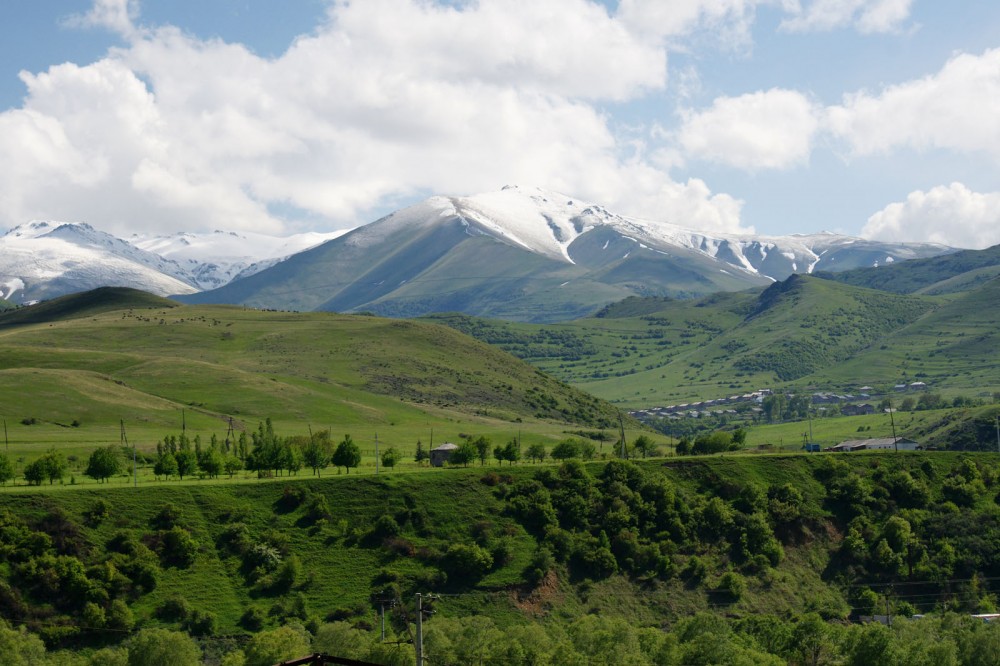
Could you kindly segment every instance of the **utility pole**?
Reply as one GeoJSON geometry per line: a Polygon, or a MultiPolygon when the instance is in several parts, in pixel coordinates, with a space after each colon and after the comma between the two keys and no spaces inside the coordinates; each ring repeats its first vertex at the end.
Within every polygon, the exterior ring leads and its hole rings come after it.
{"type": "Polygon", "coordinates": [[[618,412],[620,429],[621,447],[621,457],[623,460],[626,459],[626,443],[624,426],[623,422],[623,418],[620,409],[618,412]]]}
{"type": "Polygon", "coordinates": [[[892,428],[894,446],[894,450],[898,453],[898,441],[896,436],[896,432],[894,424],[894,410],[892,406],[891,399],[889,402],[889,411],[892,428]]]}
{"type": "MultiPolygon", "coordinates": [[[[377,430],[375,433],[375,458],[376,474],[379,474],[379,466],[380,462],[379,453],[379,443],[377,434],[377,430]]],[[[383,631],[384,633],[384,626],[383,631]]],[[[383,638],[384,641],[384,635],[383,638]]]]}
{"type": "MultiPolygon", "coordinates": [[[[135,444],[133,442],[133,475],[134,487],[137,487],[137,464],[135,444]]],[[[128,442],[123,419],[120,420],[121,438],[121,446],[128,447],[128,442]]]]}
{"type": "Polygon", "coordinates": [[[423,612],[423,598],[421,593],[416,593],[417,608],[415,652],[416,652],[416,666],[424,666],[423,643],[422,618],[423,612]]]}
{"type": "Polygon", "coordinates": [[[9,455],[9,444],[7,430],[7,425],[5,417],[3,421],[5,440],[5,449],[7,454],[9,455]]]}
{"type": "Polygon", "coordinates": [[[998,453],[1000,453],[1000,414],[995,416],[996,423],[997,437],[998,453]]]}
{"type": "Polygon", "coordinates": [[[186,433],[186,414],[185,409],[182,408],[182,433],[186,433]]]}

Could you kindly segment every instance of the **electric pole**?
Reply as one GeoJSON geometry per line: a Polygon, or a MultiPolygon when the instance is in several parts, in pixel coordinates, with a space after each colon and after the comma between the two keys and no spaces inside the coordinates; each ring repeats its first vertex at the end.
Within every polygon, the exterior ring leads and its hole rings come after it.
{"type": "Polygon", "coordinates": [[[894,410],[892,406],[891,399],[889,402],[889,411],[892,428],[894,448],[895,451],[898,452],[898,441],[896,436],[896,432],[894,424],[894,416],[893,414],[894,410]]]}
{"type": "Polygon", "coordinates": [[[379,443],[377,434],[377,430],[375,433],[375,458],[376,474],[379,475],[379,466],[380,462],[379,453],[379,443]]]}
{"type": "Polygon", "coordinates": [[[416,652],[416,666],[424,666],[423,643],[423,633],[422,629],[423,611],[423,598],[421,593],[416,593],[417,608],[415,652],[416,652]]]}

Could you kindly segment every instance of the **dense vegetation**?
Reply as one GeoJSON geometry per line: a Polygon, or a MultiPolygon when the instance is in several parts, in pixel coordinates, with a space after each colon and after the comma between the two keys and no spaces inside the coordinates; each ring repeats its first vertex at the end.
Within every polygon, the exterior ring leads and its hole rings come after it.
{"type": "Polygon", "coordinates": [[[917,663],[938,649],[972,664],[1000,635],[955,616],[875,628],[842,623],[886,609],[893,615],[935,612],[971,613],[995,610],[1000,558],[1000,467],[991,458],[940,454],[709,458],[672,462],[564,463],[557,467],[479,467],[432,474],[332,478],[246,485],[207,485],[0,495],[3,616],[29,633],[0,628],[23,650],[48,650],[63,664],[70,655],[123,655],[162,628],[194,637],[205,654],[251,664],[276,641],[303,654],[318,646],[384,663],[409,663],[409,648],[378,643],[374,630],[379,599],[396,602],[389,618],[390,635],[410,638],[415,592],[443,594],[427,627],[427,650],[444,663],[466,663],[470,654],[480,654],[484,663],[575,663],[584,658],[601,661],[617,654],[631,663],[779,663],[803,660],[807,650],[851,663],[917,663]],[[862,661],[878,646],[888,656],[881,662],[862,661]]]}

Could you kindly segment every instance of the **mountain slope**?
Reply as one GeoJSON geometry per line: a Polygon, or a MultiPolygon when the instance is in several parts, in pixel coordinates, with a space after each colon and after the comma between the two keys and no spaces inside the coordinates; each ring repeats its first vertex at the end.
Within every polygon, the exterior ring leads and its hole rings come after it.
{"type": "Polygon", "coordinates": [[[16,227],[0,238],[0,297],[19,303],[25,303],[105,286],[132,287],[160,295],[193,293],[196,289],[180,266],[156,254],[142,250],[86,224],[59,224],[42,221],[16,227]]]}
{"type": "Polygon", "coordinates": [[[817,277],[853,285],[900,293],[944,294],[970,290],[1000,274],[1000,245],[982,250],[964,250],[935,257],[925,258],[873,268],[863,268],[837,273],[817,272],[817,277]]]}
{"type": "Polygon", "coordinates": [[[448,311],[526,321],[560,321],[584,316],[611,302],[635,295],[690,298],[720,291],[735,291],[771,283],[774,279],[834,262],[845,267],[881,260],[947,252],[942,246],[891,246],[824,234],[780,239],[711,236],[672,225],[622,217],[597,206],[547,191],[510,187],[500,191],[462,198],[436,197],[397,212],[250,277],[215,290],[182,298],[191,303],[239,303],[259,307],[304,310],[366,311],[393,316],[411,316],[448,311]]]}
{"type": "Polygon", "coordinates": [[[132,245],[160,256],[179,265],[186,273],[195,286],[202,290],[216,288],[240,277],[244,277],[260,271],[292,255],[344,234],[347,230],[324,233],[311,232],[284,237],[279,237],[249,232],[229,232],[217,231],[205,234],[183,232],[168,236],[133,236],[128,240],[132,245]]]}

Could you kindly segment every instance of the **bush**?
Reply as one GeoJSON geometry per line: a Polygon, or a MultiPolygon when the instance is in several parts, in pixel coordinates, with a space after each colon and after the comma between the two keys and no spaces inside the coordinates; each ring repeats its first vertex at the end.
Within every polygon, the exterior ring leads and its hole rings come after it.
{"type": "Polygon", "coordinates": [[[450,580],[467,580],[471,582],[477,581],[485,575],[493,566],[493,556],[486,550],[474,544],[452,544],[441,560],[441,567],[448,575],[450,580]]]}
{"type": "Polygon", "coordinates": [[[156,610],[156,616],[162,620],[169,621],[183,622],[187,619],[191,612],[191,608],[189,603],[183,596],[175,595],[164,600],[156,610]]]}
{"type": "Polygon", "coordinates": [[[209,636],[214,634],[217,629],[217,618],[214,613],[207,611],[194,610],[190,615],[184,626],[191,636],[209,636]]]}
{"type": "Polygon", "coordinates": [[[128,666],[144,666],[166,664],[173,666],[199,666],[201,662],[201,651],[193,640],[184,633],[159,629],[143,629],[128,642],[128,666]]]}
{"type": "Polygon", "coordinates": [[[244,612],[239,621],[240,626],[247,630],[255,633],[261,631],[265,625],[266,619],[266,615],[260,608],[254,607],[250,607],[244,612]]]}
{"type": "Polygon", "coordinates": [[[187,568],[194,562],[197,552],[197,543],[186,529],[179,527],[175,527],[162,533],[162,550],[161,555],[166,563],[181,568],[187,568]]]}
{"type": "Polygon", "coordinates": [[[746,590],[746,583],[744,577],[735,572],[729,571],[721,576],[716,586],[716,591],[724,595],[731,601],[735,602],[742,598],[746,590]]]}

